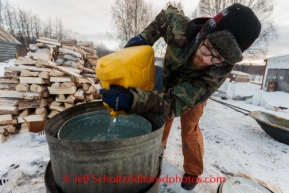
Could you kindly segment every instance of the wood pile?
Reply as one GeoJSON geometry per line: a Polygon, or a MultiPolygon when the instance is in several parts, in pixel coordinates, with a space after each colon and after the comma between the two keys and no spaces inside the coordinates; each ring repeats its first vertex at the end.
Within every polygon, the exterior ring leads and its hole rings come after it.
{"type": "Polygon", "coordinates": [[[84,42],[68,41],[60,43],[56,40],[45,38],[39,38],[35,44],[29,46],[30,51],[26,57],[20,57],[15,61],[14,66],[6,67],[4,77],[0,77],[0,143],[5,141],[5,138],[16,131],[18,127],[24,128],[27,122],[43,121],[48,119],[60,112],[75,105],[93,101],[101,98],[99,91],[101,87],[100,83],[95,74],[95,66],[98,58],[91,42],[84,42]]]}

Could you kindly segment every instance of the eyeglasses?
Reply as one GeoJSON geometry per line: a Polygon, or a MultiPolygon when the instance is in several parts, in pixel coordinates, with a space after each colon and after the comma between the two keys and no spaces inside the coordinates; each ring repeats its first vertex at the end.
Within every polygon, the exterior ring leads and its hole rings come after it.
{"type": "Polygon", "coordinates": [[[199,46],[199,49],[202,54],[207,57],[210,56],[212,57],[211,60],[212,63],[217,66],[224,66],[225,64],[225,62],[222,62],[222,60],[214,55],[212,52],[207,46],[204,42],[206,41],[203,41],[201,46],[199,46]],[[208,54],[209,53],[211,54],[208,54]]]}

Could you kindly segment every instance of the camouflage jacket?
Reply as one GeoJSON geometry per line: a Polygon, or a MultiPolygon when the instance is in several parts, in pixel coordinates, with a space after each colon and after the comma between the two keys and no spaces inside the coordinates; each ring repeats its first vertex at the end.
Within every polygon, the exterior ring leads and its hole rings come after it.
{"type": "Polygon", "coordinates": [[[186,112],[191,108],[208,99],[208,97],[220,87],[226,78],[226,76],[220,77],[214,77],[210,75],[206,69],[202,70],[194,70],[189,67],[184,59],[184,55],[186,50],[186,38],[185,34],[186,28],[190,21],[190,19],[184,15],[175,8],[170,6],[167,10],[163,10],[158,14],[153,22],[145,29],[140,34],[147,40],[148,44],[152,46],[160,37],[163,37],[168,46],[166,51],[164,63],[163,77],[164,91],[145,91],[138,88],[130,88],[130,91],[134,94],[134,99],[132,107],[129,113],[134,113],[139,114],[147,112],[153,112],[164,113],[165,118],[170,119],[180,116],[186,112]]]}

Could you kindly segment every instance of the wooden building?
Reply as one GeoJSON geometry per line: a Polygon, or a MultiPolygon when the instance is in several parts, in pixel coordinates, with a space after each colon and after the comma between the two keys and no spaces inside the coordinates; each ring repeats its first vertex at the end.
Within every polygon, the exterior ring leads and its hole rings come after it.
{"type": "Polygon", "coordinates": [[[16,58],[17,52],[17,45],[21,45],[21,43],[17,40],[10,34],[4,30],[4,29],[0,27],[0,62],[11,59],[16,58]]]}

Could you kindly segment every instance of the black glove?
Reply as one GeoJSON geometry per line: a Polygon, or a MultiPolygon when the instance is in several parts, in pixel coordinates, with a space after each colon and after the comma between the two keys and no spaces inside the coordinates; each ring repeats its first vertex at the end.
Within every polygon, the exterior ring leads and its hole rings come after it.
{"type": "Polygon", "coordinates": [[[139,35],[132,37],[127,43],[125,46],[125,48],[135,46],[144,45],[148,45],[146,40],[142,35],[139,35]]]}
{"type": "Polygon", "coordinates": [[[113,109],[115,111],[123,111],[128,112],[131,108],[133,101],[133,94],[127,89],[124,88],[119,86],[115,87],[111,86],[111,89],[100,89],[100,94],[101,92],[103,102],[104,102],[109,105],[109,107],[113,109]]]}

